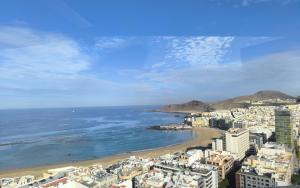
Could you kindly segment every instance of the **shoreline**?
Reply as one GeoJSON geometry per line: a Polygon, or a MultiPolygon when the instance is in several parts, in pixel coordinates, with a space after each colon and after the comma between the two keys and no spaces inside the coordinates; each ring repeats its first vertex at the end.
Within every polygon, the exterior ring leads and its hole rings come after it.
{"type": "Polygon", "coordinates": [[[33,175],[35,176],[40,175],[50,169],[63,167],[70,166],[80,167],[90,166],[97,163],[101,164],[104,167],[125,159],[131,156],[144,157],[149,157],[153,158],[169,153],[173,153],[179,151],[184,152],[186,149],[195,147],[200,146],[204,147],[209,145],[212,141],[212,139],[217,138],[221,136],[223,131],[218,129],[205,127],[195,127],[191,130],[193,131],[193,135],[191,139],[179,144],[177,144],[156,148],[134,151],[125,153],[117,154],[110,156],[102,157],[94,159],[85,160],[58,164],[45,165],[41,166],[21,168],[18,169],[0,170],[0,178],[4,178],[21,176],[28,175],[33,175]]]}

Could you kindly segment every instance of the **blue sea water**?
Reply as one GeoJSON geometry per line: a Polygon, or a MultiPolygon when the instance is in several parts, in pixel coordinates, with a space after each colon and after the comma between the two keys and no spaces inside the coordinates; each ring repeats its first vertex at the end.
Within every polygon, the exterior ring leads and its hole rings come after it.
{"type": "Polygon", "coordinates": [[[172,123],[178,123],[183,121],[183,114],[178,117],[171,113],[151,112],[149,110],[159,108],[152,106],[132,106],[128,107],[99,107],[77,108],[39,109],[0,110],[0,170],[12,169],[76,161],[85,160],[117,154],[134,151],[166,146],[179,143],[192,138],[192,132],[188,131],[159,131],[146,129],[152,125],[156,125],[172,123]]]}

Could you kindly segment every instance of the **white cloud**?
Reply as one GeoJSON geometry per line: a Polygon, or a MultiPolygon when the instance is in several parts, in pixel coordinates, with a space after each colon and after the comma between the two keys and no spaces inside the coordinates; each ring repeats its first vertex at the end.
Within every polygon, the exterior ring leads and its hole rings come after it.
{"type": "Polygon", "coordinates": [[[279,90],[295,96],[300,95],[300,87],[299,83],[300,77],[300,71],[299,66],[300,58],[299,51],[287,51],[267,55],[244,62],[229,62],[225,64],[215,64],[214,66],[198,67],[190,67],[179,69],[171,69],[159,72],[157,71],[146,72],[140,75],[140,79],[148,79],[165,86],[171,86],[172,94],[168,96],[170,100],[177,101],[175,100],[185,101],[193,99],[208,100],[218,100],[239,95],[241,95],[253,93],[259,90],[279,90]]]}
{"type": "Polygon", "coordinates": [[[155,69],[155,68],[159,68],[165,65],[167,63],[165,61],[161,61],[161,62],[156,63],[151,66],[151,67],[155,69]]]}
{"type": "Polygon", "coordinates": [[[31,30],[26,28],[18,27],[17,27],[4,26],[0,27],[0,46],[1,48],[6,47],[24,47],[32,45],[39,43],[39,42],[41,39],[38,34],[31,30]]]}
{"type": "MultiPolygon", "coordinates": [[[[98,70],[92,69],[95,62],[93,55],[86,52],[84,47],[74,40],[59,34],[42,32],[25,27],[0,27],[0,90],[1,108],[14,107],[12,108],[25,107],[43,107],[92,105],[106,105],[135,104],[136,94],[150,91],[154,88],[149,84],[141,81],[135,82],[123,82],[113,81],[109,78],[105,77],[101,77],[101,73],[97,73],[98,70]]],[[[123,39],[112,38],[111,42],[101,43],[106,48],[114,48],[123,43],[123,39]]]]}
{"type": "Polygon", "coordinates": [[[77,42],[71,39],[58,34],[42,32],[23,27],[0,27],[0,79],[1,99],[4,100],[8,97],[13,99],[8,100],[8,106],[18,105],[22,106],[25,100],[33,101],[39,98],[45,99],[44,103],[51,99],[44,96],[52,95],[56,95],[55,99],[64,94],[71,95],[81,90],[77,89],[86,84],[88,79],[84,72],[90,69],[90,57],[85,53],[77,42]],[[23,97],[22,101],[14,102],[23,97]]]}
{"type": "Polygon", "coordinates": [[[96,48],[101,50],[114,49],[119,48],[125,45],[127,40],[125,38],[117,37],[102,37],[98,39],[97,38],[96,45],[95,43],[96,48]]]}
{"type": "Polygon", "coordinates": [[[45,33],[37,32],[26,28],[0,27],[0,50],[0,77],[5,77],[14,79],[20,77],[41,78],[43,77],[75,75],[89,68],[89,60],[88,56],[84,54],[78,44],[74,41],[68,38],[62,36],[45,33]]]}
{"type": "Polygon", "coordinates": [[[234,39],[234,37],[217,37],[211,36],[213,37],[178,37],[169,39],[169,48],[168,52],[166,56],[169,61],[173,59],[180,63],[187,63],[191,66],[204,66],[216,64],[220,63],[222,59],[227,52],[230,47],[231,43],[234,39]]]}
{"type": "MultiPolygon", "coordinates": [[[[282,5],[290,4],[292,3],[296,3],[300,1],[298,0],[241,0],[240,3],[241,6],[246,7],[254,4],[267,3],[278,3],[282,5]]],[[[240,4],[236,4],[237,6],[240,4]]],[[[233,2],[237,3],[236,1],[233,2]]]]}

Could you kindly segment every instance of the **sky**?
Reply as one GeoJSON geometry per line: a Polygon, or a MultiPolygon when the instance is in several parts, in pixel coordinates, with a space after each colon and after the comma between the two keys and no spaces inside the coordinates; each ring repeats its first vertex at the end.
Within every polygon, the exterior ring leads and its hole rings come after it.
{"type": "Polygon", "coordinates": [[[113,0],[109,1],[99,0],[26,0],[1,0],[0,5],[0,108],[33,108],[56,107],[99,106],[145,105],[153,105],[186,102],[190,100],[216,101],[240,95],[251,94],[260,90],[278,90],[294,96],[300,95],[300,32],[300,0],[163,0],[113,0]]]}

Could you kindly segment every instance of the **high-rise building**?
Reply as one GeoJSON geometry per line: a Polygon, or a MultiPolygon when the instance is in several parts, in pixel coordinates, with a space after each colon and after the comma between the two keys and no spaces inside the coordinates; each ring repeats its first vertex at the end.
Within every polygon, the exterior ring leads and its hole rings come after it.
{"type": "Polygon", "coordinates": [[[225,141],[226,151],[228,151],[238,156],[240,160],[244,158],[245,156],[245,154],[249,148],[249,130],[247,129],[240,129],[230,128],[225,134],[225,141]]]}
{"type": "Polygon", "coordinates": [[[279,110],[275,110],[275,132],[276,142],[280,144],[283,144],[288,147],[291,148],[293,144],[293,140],[292,142],[293,137],[292,132],[293,134],[293,130],[291,122],[291,116],[289,111],[287,110],[281,109],[277,109],[279,110]]]}

